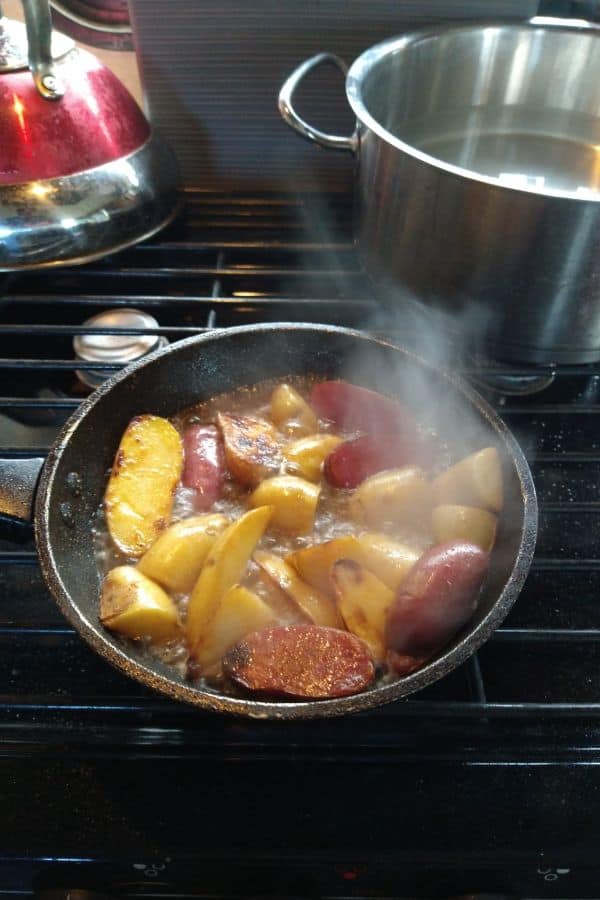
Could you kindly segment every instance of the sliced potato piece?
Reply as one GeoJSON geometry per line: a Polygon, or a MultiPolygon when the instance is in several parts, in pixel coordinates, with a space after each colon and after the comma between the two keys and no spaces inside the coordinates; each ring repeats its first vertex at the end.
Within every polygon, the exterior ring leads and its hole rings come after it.
{"type": "Polygon", "coordinates": [[[216,514],[192,517],[175,523],[163,532],[139,561],[137,566],[138,570],[170,591],[180,593],[189,593],[195,584],[210,549],[218,536],[229,524],[225,516],[216,514]]]}
{"type": "Polygon", "coordinates": [[[102,583],[100,602],[100,618],[105,627],[134,639],[148,638],[153,642],[162,642],[176,637],[182,631],[177,608],[165,591],[133,566],[122,565],[112,569],[105,577],[102,583]]]}
{"type": "Polygon", "coordinates": [[[217,604],[212,616],[201,633],[195,648],[195,658],[203,669],[207,669],[218,663],[226,652],[248,634],[276,624],[276,619],[272,611],[262,599],[245,587],[238,584],[228,590],[217,604]]]}
{"type": "Polygon", "coordinates": [[[457,539],[471,542],[487,552],[491,551],[495,541],[497,522],[497,517],[492,513],[481,508],[455,505],[441,505],[434,508],[432,514],[432,531],[436,541],[440,543],[457,539]]]}
{"type": "Polygon", "coordinates": [[[266,479],[256,488],[249,498],[249,504],[252,508],[268,505],[273,507],[273,512],[271,524],[287,532],[294,534],[305,534],[310,532],[313,527],[316,510],[321,488],[310,482],[292,475],[282,475],[266,479]]]}
{"type": "Polygon", "coordinates": [[[363,551],[357,538],[353,536],[345,536],[333,540],[301,549],[290,554],[286,557],[286,561],[294,567],[304,581],[315,587],[321,592],[335,599],[335,592],[331,577],[331,567],[338,560],[343,558],[350,559],[362,564],[363,551]]]}
{"type": "Polygon", "coordinates": [[[297,436],[309,434],[318,428],[318,418],[312,409],[299,393],[286,382],[277,386],[272,394],[270,404],[270,415],[272,420],[284,433],[297,436]]]}
{"type": "Polygon", "coordinates": [[[331,434],[322,433],[308,436],[292,442],[285,447],[283,454],[289,471],[313,482],[318,482],[321,477],[322,466],[325,459],[343,440],[342,438],[331,434]]]}
{"type": "Polygon", "coordinates": [[[499,513],[503,506],[503,482],[502,467],[498,451],[493,447],[487,447],[468,456],[438,475],[431,483],[436,505],[456,504],[483,507],[499,513]]]}
{"type": "Polygon", "coordinates": [[[186,635],[191,654],[195,655],[196,648],[205,628],[212,617],[218,604],[227,591],[240,581],[256,545],[264,533],[272,514],[272,507],[265,506],[248,512],[229,526],[220,534],[210,550],[194,587],[189,601],[186,625],[186,635]]]}
{"type": "Polygon", "coordinates": [[[401,584],[421,555],[421,552],[405,544],[398,542],[387,535],[374,532],[368,532],[360,535],[358,539],[362,552],[362,564],[390,589],[394,590],[401,584]]]}
{"type": "Polygon", "coordinates": [[[218,413],[217,420],[223,436],[225,457],[229,469],[234,478],[243,485],[252,487],[258,484],[261,480],[278,471],[281,460],[280,446],[276,432],[272,425],[265,420],[249,416],[233,415],[218,413]]]}
{"type": "Polygon", "coordinates": [[[180,435],[168,420],[152,415],[141,415],[132,419],[122,437],[113,465],[104,500],[107,526],[112,539],[119,550],[129,557],[139,557],[146,551],[170,521],[176,487],[181,475],[183,464],[183,449],[180,435]]]}
{"type": "Polygon", "coordinates": [[[356,490],[350,498],[349,511],[353,518],[372,527],[379,527],[385,522],[419,525],[424,519],[428,519],[431,508],[431,488],[421,468],[408,466],[402,468],[392,469],[378,473],[366,479],[356,490]]]}
{"type": "Polygon", "coordinates": [[[256,551],[253,558],[256,562],[279,587],[290,597],[304,615],[305,619],[317,625],[332,627],[341,627],[341,621],[334,602],[329,597],[302,580],[294,568],[278,556],[266,552],[256,551]]]}
{"type": "Polygon", "coordinates": [[[395,592],[389,588],[374,575],[353,560],[339,560],[332,567],[332,579],[337,595],[338,606],[347,629],[363,640],[368,646],[375,660],[380,662],[384,662],[386,651],[384,637],[386,614],[394,600],[395,592]]]}

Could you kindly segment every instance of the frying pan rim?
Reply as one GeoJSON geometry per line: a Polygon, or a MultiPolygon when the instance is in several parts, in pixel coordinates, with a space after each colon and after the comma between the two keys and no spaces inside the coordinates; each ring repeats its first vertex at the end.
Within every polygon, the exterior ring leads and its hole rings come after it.
{"type": "Polygon", "coordinates": [[[142,684],[168,696],[207,709],[258,719],[292,720],[338,716],[367,710],[398,700],[435,682],[458,667],[484,644],[504,619],[517,599],[529,571],[535,548],[537,532],[537,501],[534,483],[526,458],[512,433],[488,402],[459,376],[436,366],[404,347],[357,330],[317,323],[277,322],[220,329],[193,336],[158,350],[113,375],[84,401],[64,425],[49,452],[41,472],[35,503],[34,526],[40,564],[44,578],[62,613],[86,642],[113,665],[142,684]],[[473,631],[468,630],[457,644],[411,675],[355,695],[329,700],[280,702],[231,697],[179,682],[158,673],[111,643],[101,627],[90,623],[63,583],[53,553],[49,514],[57,469],[63,454],[78,427],[103,397],[141,370],[168,356],[182,352],[191,345],[201,345],[238,335],[275,332],[280,334],[282,330],[298,332],[321,332],[355,339],[370,346],[377,345],[399,352],[413,363],[444,379],[476,409],[501,440],[516,471],[523,501],[523,517],[518,551],[510,574],[502,590],[486,615],[473,631]]]}

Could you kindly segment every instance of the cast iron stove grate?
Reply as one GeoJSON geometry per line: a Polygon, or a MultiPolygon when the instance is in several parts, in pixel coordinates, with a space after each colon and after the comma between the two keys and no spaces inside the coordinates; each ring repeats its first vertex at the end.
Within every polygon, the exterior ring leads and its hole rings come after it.
{"type": "MultiPolygon", "coordinates": [[[[486,646],[467,665],[424,692],[380,709],[347,719],[282,723],[248,722],[207,713],[161,698],[126,678],[93,653],[65,622],[43,585],[33,543],[0,542],[0,756],[26,762],[37,754],[64,763],[64,758],[122,760],[168,760],[183,766],[191,757],[247,764],[267,761],[272,770],[301,761],[302,766],[382,766],[435,764],[464,772],[466,767],[594,766],[600,716],[600,365],[560,368],[546,390],[529,397],[492,396],[529,455],[539,495],[541,512],[539,542],[532,572],[511,616],[486,646]]],[[[85,319],[108,308],[136,306],[159,320],[158,333],[172,341],[211,328],[266,321],[295,320],[384,328],[350,242],[350,206],[336,198],[317,206],[312,198],[190,195],[186,213],[173,227],[152,241],[87,267],[0,276],[0,454],[22,458],[46,453],[58,428],[85,393],[74,372],[87,366],[73,359],[72,341],[85,319]]],[[[487,788],[494,791],[490,769],[479,770],[487,788]]],[[[275,842],[263,819],[256,834],[275,842]]],[[[20,798],[10,796],[6,809],[20,809],[20,798]]],[[[507,830],[512,828],[512,808],[507,804],[507,830]]]]}

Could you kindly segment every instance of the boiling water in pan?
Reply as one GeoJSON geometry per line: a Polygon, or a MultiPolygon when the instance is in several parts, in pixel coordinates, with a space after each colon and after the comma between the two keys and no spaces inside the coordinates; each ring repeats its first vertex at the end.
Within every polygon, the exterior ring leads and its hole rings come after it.
{"type": "Polygon", "coordinates": [[[453,128],[442,130],[440,120],[436,121],[436,131],[417,129],[410,137],[410,142],[428,154],[444,161],[478,173],[496,178],[508,186],[568,191],[586,195],[600,193],[600,142],[593,132],[598,129],[598,120],[572,113],[559,115],[555,112],[547,121],[527,121],[526,113],[518,117],[511,115],[511,122],[491,122],[489,114],[484,118],[470,114],[467,129],[457,129],[455,120],[453,128]]]}

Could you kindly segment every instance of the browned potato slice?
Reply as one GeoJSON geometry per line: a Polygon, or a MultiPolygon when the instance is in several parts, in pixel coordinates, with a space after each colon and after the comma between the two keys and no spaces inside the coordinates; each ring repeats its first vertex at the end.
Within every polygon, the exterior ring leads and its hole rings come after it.
{"type": "Polygon", "coordinates": [[[249,498],[249,505],[253,507],[269,505],[273,507],[273,512],[271,524],[287,532],[294,534],[306,534],[312,530],[320,491],[320,487],[296,476],[282,475],[266,479],[256,488],[249,498]]]}
{"type": "Polygon", "coordinates": [[[264,533],[272,513],[272,507],[262,507],[246,513],[221,533],[210,550],[190,597],[186,625],[186,635],[191,654],[195,656],[195,649],[220,600],[231,587],[240,581],[256,545],[264,533]]]}
{"type": "Polygon", "coordinates": [[[170,521],[176,487],[181,475],[183,464],[183,450],[180,435],[168,420],[152,415],[141,415],[132,419],[122,437],[113,465],[104,500],[107,526],[112,539],[119,550],[129,557],[139,557],[146,551],[170,521]]]}
{"type": "Polygon", "coordinates": [[[384,534],[373,532],[368,532],[358,536],[358,541],[362,550],[362,564],[390,589],[394,590],[401,584],[421,555],[420,551],[397,541],[384,534]]]}
{"type": "Polygon", "coordinates": [[[107,628],[134,639],[148,638],[153,642],[162,642],[176,637],[180,632],[181,626],[176,606],[164,590],[132,566],[123,565],[112,569],[104,578],[101,589],[100,606],[100,619],[107,628]]]}
{"type": "Polygon", "coordinates": [[[352,560],[340,560],[332,566],[332,578],[338,598],[338,606],[347,629],[363,640],[368,646],[375,661],[384,662],[386,651],[384,637],[386,615],[396,594],[374,575],[352,560]]]}
{"type": "Polygon", "coordinates": [[[493,447],[488,447],[466,457],[437,476],[432,483],[433,494],[437,505],[455,504],[488,508],[497,513],[503,508],[503,481],[502,468],[498,451],[493,447]]]}
{"type": "Polygon", "coordinates": [[[408,466],[402,468],[386,470],[367,478],[355,491],[350,499],[349,510],[352,517],[373,527],[379,527],[386,522],[418,525],[424,518],[429,517],[431,506],[431,488],[421,468],[408,466]]]}
{"type": "Polygon", "coordinates": [[[497,522],[497,517],[490,512],[481,508],[453,505],[442,505],[435,508],[432,513],[432,531],[437,542],[441,543],[453,540],[465,540],[478,546],[486,552],[491,551],[495,541],[497,522]]]}
{"type": "Polygon", "coordinates": [[[178,593],[190,593],[199,575],[207,555],[217,536],[230,524],[224,515],[212,514],[193,517],[177,522],[162,533],[138,563],[137,569],[170,591],[178,593]]]}
{"type": "Polygon", "coordinates": [[[344,440],[337,436],[323,433],[311,435],[290,443],[284,450],[284,455],[289,471],[313,482],[319,482],[321,475],[321,471],[324,459],[344,440]]]}
{"type": "Polygon", "coordinates": [[[253,417],[218,413],[217,420],[223,436],[225,457],[229,470],[237,481],[244,485],[252,487],[258,484],[261,480],[278,471],[281,461],[280,448],[276,432],[272,425],[265,420],[253,417]]]}
{"type": "Polygon", "coordinates": [[[307,620],[317,625],[333,627],[341,627],[341,622],[335,605],[330,598],[302,580],[294,568],[279,557],[273,554],[257,551],[253,557],[256,562],[281,589],[289,596],[302,612],[307,620]]]}
{"type": "Polygon", "coordinates": [[[279,428],[287,434],[299,436],[313,432],[318,428],[318,417],[300,394],[288,384],[282,383],[273,392],[270,403],[270,414],[273,421],[279,428]]]}
{"type": "Polygon", "coordinates": [[[357,538],[353,536],[345,536],[324,543],[318,544],[293,552],[286,557],[286,561],[294,567],[304,581],[314,586],[322,593],[335,598],[334,586],[331,580],[331,568],[336,561],[342,559],[351,559],[362,564],[363,551],[357,538]]]}
{"type": "Polygon", "coordinates": [[[217,604],[212,616],[201,633],[195,648],[195,658],[203,669],[207,669],[218,663],[226,652],[248,634],[276,624],[276,620],[272,611],[262,599],[245,587],[238,584],[229,589],[217,604]]]}

